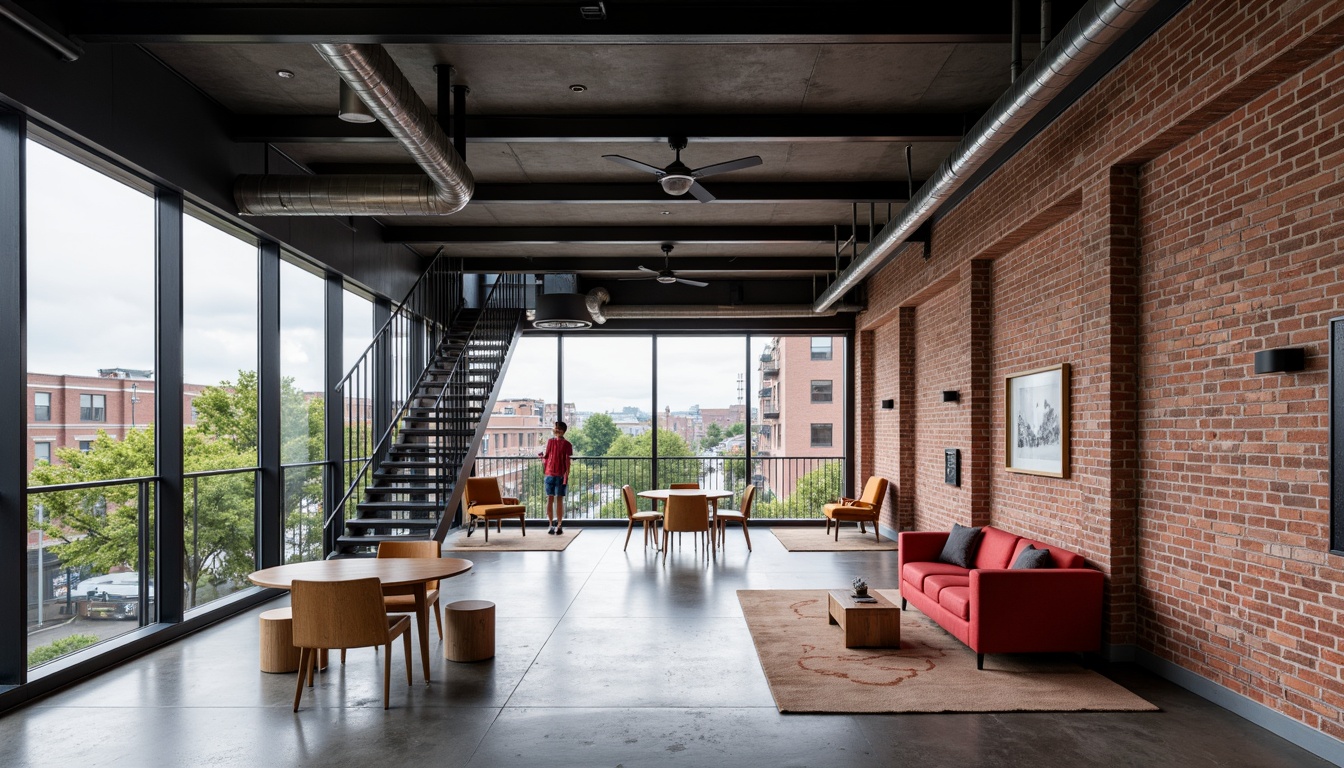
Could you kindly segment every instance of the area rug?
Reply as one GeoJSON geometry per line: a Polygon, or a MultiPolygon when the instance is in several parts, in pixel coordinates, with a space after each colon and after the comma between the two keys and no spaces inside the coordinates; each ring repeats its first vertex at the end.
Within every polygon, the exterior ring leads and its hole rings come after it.
{"type": "Polygon", "coordinates": [[[547,526],[543,523],[535,525],[528,524],[526,537],[518,528],[506,526],[502,532],[491,529],[488,543],[486,542],[483,527],[479,526],[469,538],[463,530],[459,532],[444,543],[443,551],[562,551],[581,533],[581,529],[576,528],[568,530],[562,535],[547,535],[547,526]]]}
{"type": "Polygon", "coordinates": [[[776,527],[769,529],[788,551],[873,551],[896,550],[898,546],[897,542],[884,537],[878,541],[871,532],[860,535],[853,524],[847,524],[840,534],[838,542],[834,537],[834,532],[826,533],[824,525],[819,524],[815,527],[776,527]]]}
{"type": "MultiPolygon", "coordinates": [[[[984,670],[976,670],[976,654],[913,607],[901,614],[901,649],[846,649],[841,628],[828,622],[825,590],[738,590],[738,597],[771,691],[780,712],[813,713],[1136,711],[1158,711],[1157,707],[1096,672],[1081,667],[1076,657],[1050,654],[986,655],[984,670]]],[[[899,605],[899,591],[881,589],[882,595],[899,605]]]]}

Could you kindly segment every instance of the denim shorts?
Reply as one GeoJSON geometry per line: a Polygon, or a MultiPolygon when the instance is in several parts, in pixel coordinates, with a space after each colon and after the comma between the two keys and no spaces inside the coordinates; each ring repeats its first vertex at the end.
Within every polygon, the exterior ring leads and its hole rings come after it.
{"type": "Polygon", "coordinates": [[[567,485],[561,476],[553,476],[547,475],[544,479],[545,496],[564,496],[566,493],[567,485]]]}

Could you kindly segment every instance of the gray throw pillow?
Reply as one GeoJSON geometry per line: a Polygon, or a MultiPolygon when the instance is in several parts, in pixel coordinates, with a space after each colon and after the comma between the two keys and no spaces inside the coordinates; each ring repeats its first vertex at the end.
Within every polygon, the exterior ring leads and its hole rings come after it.
{"type": "Polygon", "coordinates": [[[1038,549],[1031,545],[1027,545],[1013,564],[1011,569],[1040,569],[1053,567],[1053,560],[1048,549],[1038,549]]]}
{"type": "Polygon", "coordinates": [[[981,527],[966,527],[955,524],[939,557],[939,561],[967,568],[972,567],[982,532],[981,527]]]}

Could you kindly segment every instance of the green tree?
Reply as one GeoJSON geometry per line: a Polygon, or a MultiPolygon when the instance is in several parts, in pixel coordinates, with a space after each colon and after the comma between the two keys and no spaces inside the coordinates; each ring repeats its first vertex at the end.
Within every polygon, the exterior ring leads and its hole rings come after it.
{"type": "MultiPolygon", "coordinates": [[[[658,484],[666,488],[670,483],[699,482],[703,463],[695,458],[695,454],[683,438],[675,432],[659,428],[634,436],[623,434],[614,441],[606,453],[607,461],[600,477],[595,479],[594,484],[617,488],[628,483],[638,492],[652,489],[652,465],[648,460],[653,454],[653,439],[657,436],[659,461],[658,484]],[[610,461],[617,458],[643,459],[630,461],[610,461]]],[[[600,517],[623,518],[626,514],[623,500],[618,497],[604,503],[600,510],[600,517]]]]}
{"type": "Polygon", "coordinates": [[[707,453],[720,443],[724,438],[724,430],[716,423],[711,423],[706,427],[705,436],[702,440],[700,446],[702,453],[707,453]]]}
{"type": "Polygon", "coordinates": [[[82,649],[99,642],[99,637],[88,634],[74,634],[56,640],[50,643],[35,648],[28,654],[28,667],[31,668],[82,649]]]}
{"type": "Polygon", "coordinates": [[[776,498],[762,501],[759,491],[753,515],[765,518],[804,517],[820,517],[824,504],[840,499],[843,479],[841,462],[833,460],[803,475],[796,483],[792,494],[785,498],[776,498]]]}
{"type": "Polygon", "coordinates": [[[591,416],[586,419],[581,429],[575,431],[570,438],[574,445],[576,455],[587,456],[602,456],[606,455],[611,445],[621,434],[613,419],[608,414],[599,413],[591,416]]]}

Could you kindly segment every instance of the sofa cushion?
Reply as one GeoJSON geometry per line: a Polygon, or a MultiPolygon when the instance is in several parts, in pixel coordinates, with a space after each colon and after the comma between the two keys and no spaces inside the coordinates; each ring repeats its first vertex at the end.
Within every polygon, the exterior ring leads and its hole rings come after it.
{"type": "Polygon", "coordinates": [[[1086,567],[1084,558],[1070,551],[1066,550],[1037,541],[1021,538],[1018,543],[1011,562],[1015,563],[1022,552],[1030,545],[1039,550],[1048,550],[1053,563],[1053,568],[1081,568],[1086,567]]]}
{"type": "Polygon", "coordinates": [[[968,622],[970,618],[970,590],[969,586],[949,586],[940,591],[938,599],[939,605],[953,615],[968,622]]]}
{"type": "Polygon", "coordinates": [[[935,601],[939,601],[941,592],[948,588],[959,587],[969,587],[970,580],[969,575],[942,574],[930,576],[925,579],[922,592],[935,601]]]}
{"type": "Polygon", "coordinates": [[[1007,569],[1012,561],[1013,554],[1020,537],[997,528],[986,526],[983,530],[983,534],[972,567],[980,569],[1007,569]]]}
{"type": "Polygon", "coordinates": [[[913,587],[920,591],[924,590],[924,583],[927,577],[934,575],[953,575],[968,576],[968,570],[961,567],[939,562],[926,561],[922,562],[906,563],[901,577],[903,581],[910,583],[913,587]]]}
{"type": "Polygon", "coordinates": [[[1049,549],[1038,549],[1029,544],[1015,557],[1011,569],[1038,569],[1055,567],[1049,549]]]}
{"type": "Polygon", "coordinates": [[[955,523],[938,559],[942,562],[967,568],[971,568],[975,560],[976,551],[980,541],[982,529],[978,527],[968,528],[955,523]]]}

